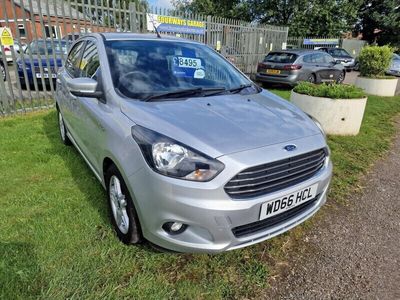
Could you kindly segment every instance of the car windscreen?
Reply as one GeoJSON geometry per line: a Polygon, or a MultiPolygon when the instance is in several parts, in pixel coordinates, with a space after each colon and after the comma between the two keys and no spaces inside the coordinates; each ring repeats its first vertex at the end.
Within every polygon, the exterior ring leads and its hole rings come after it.
{"type": "Polygon", "coordinates": [[[328,53],[333,56],[347,56],[347,57],[351,56],[346,50],[342,49],[328,49],[328,53]]]}
{"type": "Polygon", "coordinates": [[[52,41],[32,41],[29,48],[28,46],[24,52],[28,53],[30,47],[31,54],[36,55],[46,55],[46,51],[48,55],[57,54],[67,54],[67,43],[65,42],[56,41],[50,42],[52,41]]]}
{"type": "Polygon", "coordinates": [[[125,96],[136,99],[144,99],[153,95],[174,92],[189,89],[215,89],[220,88],[228,90],[252,83],[215,51],[204,45],[190,42],[161,40],[119,40],[105,42],[114,87],[125,96]]]}
{"type": "Polygon", "coordinates": [[[297,58],[299,56],[293,53],[277,52],[271,52],[265,57],[264,62],[284,63],[294,63],[297,58]]]}

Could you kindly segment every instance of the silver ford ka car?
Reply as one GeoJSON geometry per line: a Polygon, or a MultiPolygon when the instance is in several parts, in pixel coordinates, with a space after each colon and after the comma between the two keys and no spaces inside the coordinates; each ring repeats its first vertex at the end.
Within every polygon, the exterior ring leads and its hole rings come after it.
{"type": "Polygon", "coordinates": [[[219,252],[243,247],[263,241],[282,233],[301,223],[314,214],[325,203],[332,172],[329,149],[323,132],[317,121],[312,119],[292,104],[257,86],[223,57],[204,44],[177,38],[125,33],[97,33],[82,37],[71,47],[64,66],[58,73],[56,95],[61,140],[66,144],[73,144],[107,191],[111,220],[118,237],[126,244],[134,244],[146,240],[162,248],[180,252],[219,252]]]}

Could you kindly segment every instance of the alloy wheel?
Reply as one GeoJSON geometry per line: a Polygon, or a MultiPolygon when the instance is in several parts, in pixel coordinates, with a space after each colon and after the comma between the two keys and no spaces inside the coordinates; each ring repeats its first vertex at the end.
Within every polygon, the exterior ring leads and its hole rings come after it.
{"type": "Polygon", "coordinates": [[[113,175],[110,179],[109,186],[109,195],[112,213],[116,224],[121,233],[126,234],[129,229],[129,218],[127,212],[127,204],[125,195],[122,192],[121,183],[117,176],[113,175]]]}
{"type": "Polygon", "coordinates": [[[60,134],[63,141],[67,140],[66,139],[66,132],[64,123],[63,118],[60,112],[58,113],[59,119],[59,124],[60,134]]]}

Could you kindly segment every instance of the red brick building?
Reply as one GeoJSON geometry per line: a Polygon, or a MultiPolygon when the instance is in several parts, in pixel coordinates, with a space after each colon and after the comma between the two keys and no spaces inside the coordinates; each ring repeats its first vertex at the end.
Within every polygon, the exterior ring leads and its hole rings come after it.
{"type": "Polygon", "coordinates": [[[54,38],[62,37],[69,33],[85,32],[85,27],[87,32],[96,31],[89,21],[85,19],[84,15],[68,5],[68,1],[58,0],[1,0],[0,9],[0,27],[9,27],[15,39],[18,31],[21,38],[21,42],[25,43],[37,38],[48,38],[52,36],[54,38]],[[16,17],[12,12],[15,11],[16,17]]]}

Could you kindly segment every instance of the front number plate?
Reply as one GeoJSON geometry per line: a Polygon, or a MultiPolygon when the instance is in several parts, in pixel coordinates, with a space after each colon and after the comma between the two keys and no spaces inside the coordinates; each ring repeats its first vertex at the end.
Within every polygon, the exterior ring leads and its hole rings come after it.
{"type": "Polygon", "coordinates": [[[278,199],[273,200],[262,204],[260,216],[260,220],[273,216],[295,207],[306,202],[315,198],[317,194],[318,184],[313,185],[278,199]]]}

